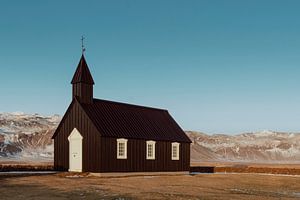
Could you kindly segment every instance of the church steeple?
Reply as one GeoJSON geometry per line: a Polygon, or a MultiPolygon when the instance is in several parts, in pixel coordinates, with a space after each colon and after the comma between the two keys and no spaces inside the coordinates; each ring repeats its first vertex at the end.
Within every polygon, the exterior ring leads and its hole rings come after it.
{"type": "Polygon", "coordinates": [[[78,65],[75,73],[72,79],[71,83],[73,86],[73,94],[72,96],[74,99],[75,95],[82,103],[86,103],[90,104],[93,103],[93,88],[94,82],[91,74],[83,54],[82,55],[78,65]]]}

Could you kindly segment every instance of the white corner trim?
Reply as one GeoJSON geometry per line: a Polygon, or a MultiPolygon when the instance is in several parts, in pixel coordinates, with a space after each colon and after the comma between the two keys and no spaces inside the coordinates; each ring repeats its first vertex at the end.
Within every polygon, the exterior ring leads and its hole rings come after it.
{"type": "Polygon", "coordinates": [[[117,141],[117,159],[127,159],[127,143],[128,139],[122,138],[118,138],[117,141]],[[123,145],[124,145],[124,151],[122,155],[120,155],[120,146],[123,145]]]}
{"type": "Polygon", "coordinates": [[[149,160],[155,160],[155,146],[156,142],[151,140],[150,141],[146,141],[146,159],[149,160]],[[149,153],[149,145],[153,146],[152,147],[152,155],[149,155],[150,151],[149,153]]]}
{"type": "Polygon", "coordinates": [[[68,137],[69,142],[72,138],[73,141],[73,139],[77,139],[82,140],[83,138],[81,134],[80,133],[77,128],[74,128],[71,133],[68,137]]]}
{"type": "Polygon", "coordinates": [[[171,152],[171,156],[172,160],[179,160],[179,159],[180,155],[179,157],[180,147],[180,143],[176,142],[172,142],[171,152]],[[174,153],[174,148],[176,152],[175,151],[175,156],[174,153]]]}

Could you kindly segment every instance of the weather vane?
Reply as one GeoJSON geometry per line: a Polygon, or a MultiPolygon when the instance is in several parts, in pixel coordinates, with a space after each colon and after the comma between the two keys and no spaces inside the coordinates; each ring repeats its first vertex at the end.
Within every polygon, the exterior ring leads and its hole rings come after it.
{"type": "Polygon", "coordinates": [[[83,55],[86,49],[84,45],[84,39],[85,39],[83,35],[81,38],[81,41],[82,53],[83,55]]]}

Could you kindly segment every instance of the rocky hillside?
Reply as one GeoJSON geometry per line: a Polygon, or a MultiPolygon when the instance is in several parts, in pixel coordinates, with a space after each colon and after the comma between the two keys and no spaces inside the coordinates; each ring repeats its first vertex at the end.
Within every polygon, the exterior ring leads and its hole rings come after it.
{"type": "Polygon", "coordinates": [[[54,131],[58,124],[61,119],[60,116],[56,115],[47,117],[43,116],[37,114],[29,115],[22,113],[0,113],[0,160],[6,159],[27,160],[52,160],[53,156],[53,146],[51,138],[54,131]]]}
{"type": "MultiPolygon", "coordinates": [[[[188,135],[192,141],[191,150],[191,160],[195,162],[212,161],[260,162],[286,162],[284,163],[300,162],[300,133],[288,133],[265,131],[254,133],[247,133],[236,135],[220,135],[222,134],[208,135],[203,133],[187,131],[188,135]]],[[[51,137],[54,131],[61,119],[59,115],[49,116],[42,116],[38,114],[10,113],[0,113],[0,160],[45,161],[51,161],[53,158],[53,144],[51,137]]]]}
{"type": "Polygon", "coordinates": [[[248,162],[287,162],[289,163],[300,162],[300,133],[289,133],[266,131],[251,133],[246,133],[232,136],[232,135],[217,134],[213,135],[208,135],[203,133],[187,131],[187,133],[192,141],[191,156],[192,161],[225,161],[248,162]]]}

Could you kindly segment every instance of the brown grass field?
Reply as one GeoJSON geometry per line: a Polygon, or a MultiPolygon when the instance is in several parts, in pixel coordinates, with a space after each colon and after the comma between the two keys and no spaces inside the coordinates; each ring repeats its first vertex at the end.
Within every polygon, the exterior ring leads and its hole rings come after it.
{"type": "Polygon", "coordinates": [[[118,178],[109,178],[89,176],[87,173],[81,174],[59,173],[50,175],[0,175],[0,199],[23,199],[59,200],[68,199],[234,199],[256,200],[275,199],[300,199],[300,176],[275,175],[255,174],[201,174],[192,176],[188,175],[164,176],[137,176],[118,178]]]}
{"type": "Polygon", "coordinates": [[[276,164],[266,163],[268,164],[262,163],[251,163],[225,162],[199,162],[197,163],[191,163],[191,166],[213,166],[215,167],[214,171],[217,173],[256,173],[275,174],[296,175],[300,175],[300,163],[290,164],[276,164]]]}
{"type": "MultiPolygon", "coordinates": [[[[92,176],[87,173],[74,174],[72,173],[62,173],[43,175],[17,174],[0,173],[0,199],[22,200],[27,199],[49,200],[80,199],[182,199],[243,199],[247,200],[284,199],[300,199],[300,164],[264,164],[242,163],[210,163],[193,163],[192,166],[215,166],[215,172],[220,172],[215,174],[209,174],[162,176],[137,176],[113,178],[98,177],[92,176]]],[[[17,163],[1,162],[0,169],[19,170],[24,168],[28,170],[44,170],[51,169],[51,163],[17,163]]]]}

